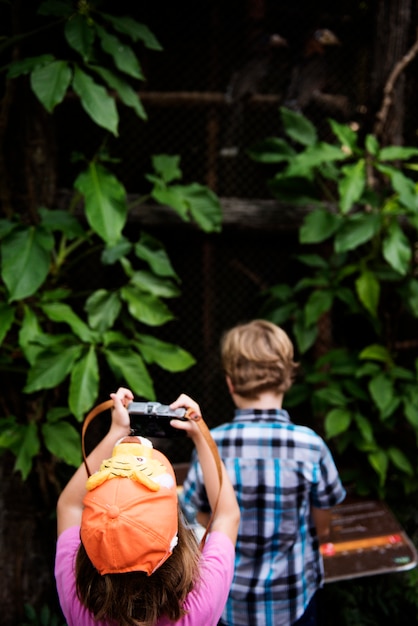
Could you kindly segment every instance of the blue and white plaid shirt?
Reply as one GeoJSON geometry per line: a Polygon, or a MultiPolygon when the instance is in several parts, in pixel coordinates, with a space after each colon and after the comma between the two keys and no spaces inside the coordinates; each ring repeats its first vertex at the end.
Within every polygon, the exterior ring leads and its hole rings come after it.
{"type": "MultiPolygon", "coordinates": [[[[211,430],[236,492],[241,512],[241,520],[236,548],[235,573],[227,604],[221,619],[230,626],[290,626],[303,614],[310,600],[323,581],[323,565],[318,541],[310,513],[310,507],[329,508],[344,500],[345,493],[330,451],[321,437],[309,428],[292,424],[286,410],[246,410],[236,410],[234,420],[211,430]]],[[[210,512],[199,464],[193,455],[191,466],[183,487],[182,502],[185,509],[210,512]]]]}

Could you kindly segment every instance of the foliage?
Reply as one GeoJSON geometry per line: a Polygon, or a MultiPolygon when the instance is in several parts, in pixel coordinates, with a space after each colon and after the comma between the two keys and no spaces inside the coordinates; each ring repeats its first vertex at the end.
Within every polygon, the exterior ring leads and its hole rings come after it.
{"type": "Polygon", "coordinates": [[[65,626],[65,625],[61,618],[56,614],[52,612],[50,608],[46,604],[42,606],[38,614],[32,606],[26,603],[24,606],[26,621],[22,623],[22,626],[65,626]]]}
{"type": "MultiPolygon", "coordinates": [[[[179,296],[181,283],[162,243],[145,231],[127,235],[130,210],[126,188],[113,173],[111,157],[101,147],[90,161],[79,159],[80,169],[74,181],[72,198],[67,209],[37,204],[34,211],[4,206],[0,226],[1,279],[0,288],[0,368],[4,375],[14,373],[23,383],[23,396],[16,404],[15,396],[4,394],[0,427],[0,450],[11,450],[16,458],[15,468],[26,478],[39,455],[45,452],[74,466],[80,463],[80,444],[77,424],[95,404],[100,392],[100,381],[104,372],[111,372],[118,384],[128,384],[135,394],[149,400],[155,400],[154,384],[148,368],[154,365],[171,372],[183,371],[194,364],[194,357],[181,347],[160,339],[153,333],[175,318],[166,302],[179,296]],[[100,270],[100,283],[85,291],[76,284],[91,263],[100,270]]],[[[48,27],[63,32],[67,57],[63,55],[61,35],[59,57],[50,51],[17,59],[12,55],[7,67],[6,87],[16,81],[28,81],[30,88],[50,116],[66,97],[75,95],[84,111],[105,135],[118,135],[119,107],[131,107],[140,119],[146,120],[146,113],[133,84],[145,79],[134,44],[158,51],[162,47],[146,26],[129,17],[113,16],[99,10],[94,2],[55,0],[40,3],[38,12],[48,27]]],[[[144,175],[149,184],[149,200],[169,206],[182,220],[192,222],[205,232],[220,231],[221,210],[218,198],[207,188],[196,183],[183,184],[179,157],[161,154],[152,157],[153,172],[144,175]]],[[[22,45],[20,36],[2,42],[2,47],[22,45]]]]}
{"type": "Polygon", "coordinates": [[[333,139],[329,142],[319,139],[315,128],[306,117],[289,109],[280,108],[284,136],[267,139],[250,152],[251,158],[278,169],[269,182],[272,194],[282,201],[309,208],[304,214],[299,230],[300,248],[295,258],[299,273],[293,282],[276,285],[263,294],[262,315],[281,325],[286,325],[295,338],[303,373],[303,381],[295,385],[288,397],[289,405],[295,406],[308,401],[318,423],[323,424],[325,435],[333,441],[346,470],[343,475],[359,494],[413,493],[418,490],[416,449],[418,432],[418,363],[414,330],[418,316],[418,281],[416,251],[418,222],[418,195],[414,177],[417,170],[418,148],[395,146],[381,147],[376,137],[370,134],[362,140],[351,127],[329,120],[333,139]]]}

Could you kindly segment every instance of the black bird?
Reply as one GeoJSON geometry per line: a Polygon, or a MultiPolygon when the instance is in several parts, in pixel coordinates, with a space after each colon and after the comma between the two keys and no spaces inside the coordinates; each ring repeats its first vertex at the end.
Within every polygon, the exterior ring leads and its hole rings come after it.
{"type": "Polygon", "coordinates": [[[289,85],[284,102],[284,106],[303,113],[312,105],[328,114],[339,114],[346,119],[350,114],[350,106],[346,96],[339,93],[333,93],[332,83],[338,83],[337,74],[338,70],[335,51],[341,46],[340,40],[331,30],[324,28],[313,31],[313,35],[306,41],[301,57],[293,68],[289,85]]]}
{"type": "Polygon", "coordinates": [[[276,34],[264,34],[258,38],[247,62],[243,64],[241,68],[234,72],[231,77],[226,89],[225,99],[229,109],[226,126],[227,130],[224,144],[220,152],[221,156],[228,157],[234,157],[238,154],[241,143],[241,136],[245,107],[251,97],[258,93],[263,93],[267,91],[280,92],[280,73],[279,69],[282,59],[279,53],[287,48],[287,40],[276,34]]]}

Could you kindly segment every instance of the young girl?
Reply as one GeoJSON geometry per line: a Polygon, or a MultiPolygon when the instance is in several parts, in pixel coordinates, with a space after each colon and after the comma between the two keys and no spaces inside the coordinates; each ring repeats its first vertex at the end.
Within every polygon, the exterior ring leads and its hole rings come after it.
{"type": "MultiPolygon", "coordinates": [[[[171,426],[186,431],[194,442],[202,468],[209,500],[215,513],[207,540],[201,552],[191,529],[184,525],[178,506],[174,472],[166,457],[153,448],[147,439],[130,437],[130,420],[126,407],[133,399],[132,391],[120,387],[111,397],[114,403],[110,430],[87,458],[89,468],[93,473],[88,480],[86,465],[80,466],[60,495],[57,507],[57,544],[55,574],[61,608],[69,626],[155,626],[165,626],[175,623],[182,626],[215,626],[222,612],[232,579],[234,566],[234,549],[240,517],[237,501],[230,481],[222,464],[222,485],[219,480],[215,459],[205,436],[193,420],[172,420],[171,426]]],[[[183,407],[200,416],[199,405],[183,393],[170,407],[174,409],[183,407]]]]}

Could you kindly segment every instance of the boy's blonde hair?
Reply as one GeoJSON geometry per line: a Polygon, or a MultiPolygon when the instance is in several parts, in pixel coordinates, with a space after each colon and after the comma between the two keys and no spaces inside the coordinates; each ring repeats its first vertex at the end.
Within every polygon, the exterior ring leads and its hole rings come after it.
{"type": "Polygon", "coordinates": [[[223,336],[221,342],[221,356],[224,372],[231,380],[235,393],[243,397],[251,399],[257,399],[260,393],[266,391],[272,391],[276,393],[285,393],[290,387],[293,381],[297,365],[294,361],[294,346],[285,331],[278,326],[266,320],[257,319],[246,323],[240,324],[226,332],[223,336]]]}

